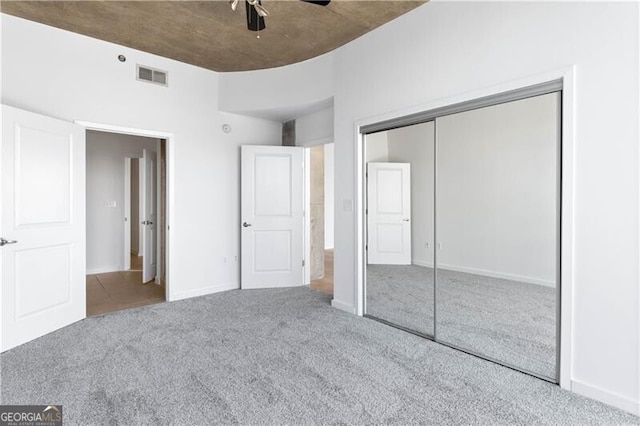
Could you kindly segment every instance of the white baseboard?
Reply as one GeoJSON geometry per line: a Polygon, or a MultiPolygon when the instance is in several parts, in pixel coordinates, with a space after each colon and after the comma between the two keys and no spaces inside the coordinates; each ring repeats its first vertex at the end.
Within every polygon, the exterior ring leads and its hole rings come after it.
{"type": "Polygon", "coordinates": [[[233,283],[229,284],[225,284],[203,287],[197,289],[174,293],[168,296],[168,301],[174,301],[186,299],[215,293],[225,291],[239,289],[240,287],[238,283],[233,283]]]}
{"type": "Polygon", "coordinates": [[[118,272],[123,270],[120,266],[110,266],[108,267],[103,267],[87,269],[86,271],[86,275],[101,274],[105,273],[118,272]]]}
{"type": "Polygon", "coordinates": [[[355,315],[356,314],[356,310],[355,309],[352,305],[336,300],[337,299],[332,299],[331,304],[331,306],[335,308],[355,315]]]}
{"type": "Polygon", "coordinates": [[[472,268],[446,264],[439,264],[437,268],[459,272],[467,273],[495,278],[505,279],[548,287],[555,288],[555,282],[521,275],[503,273],[494,271],[472,268]]]}
{"type": "Polygon", "coordinates": [[[432,268],[433,268],[433,264],[434,263],[425,261],[419,260],[412,260],[412,264],[423,267],[432,268]]]}
{"type": "Polygon", "coordinates": [[[634,401],[628,398],[600,388],[596,386],[573,380],[571,382],[571,391],[577,394],[596,400],[615,407],[626,411],[636,415],[640,415],[640,401],[634,401]]]}

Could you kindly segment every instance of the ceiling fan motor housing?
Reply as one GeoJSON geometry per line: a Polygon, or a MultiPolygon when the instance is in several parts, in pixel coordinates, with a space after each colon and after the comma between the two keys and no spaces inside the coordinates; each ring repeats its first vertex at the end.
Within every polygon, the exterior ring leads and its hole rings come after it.
{"type": "MultiPolygon", "coordinates": [[[[260,16],[257,11],[255,7],[245,0],[247,20],[247,28],[252,31],[260,31],[266,28],[264,17],[260,16]]],[[[261,0],[258,0],[257,4],[261,4],[261,0]]]]}
{"type": "MultiPolygon", "coordinates": [[[[256,3],[261,6],[262,4],[261,0],[254,0],[250,2],[249,0],[245,0],[247,19],[247,26],[249,30],[254,31],[260,31],[266,28],[264,17],[263,15],[262,17],[255,6],[256,3]]],[[[331,0],[301,0],[301,1],[321,6],[327,6],[331,0]]],[[[264,14],[267,12],[263,10],[264,14]]]]}

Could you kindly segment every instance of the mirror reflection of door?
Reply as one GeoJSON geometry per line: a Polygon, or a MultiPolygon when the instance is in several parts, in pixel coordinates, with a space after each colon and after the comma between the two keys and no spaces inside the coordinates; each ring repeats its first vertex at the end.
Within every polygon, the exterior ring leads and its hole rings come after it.
{"type": "Polygon", "coordinates": [[[368,233],[369,237],[368,252],[368,264],[411,265],[411,232],[410,163],[376,163],[372,162],[367,164],[368,233]]]}
{"type": "Polygon", "coordinates": [[[365,135],[365,155],[367,170],[367,265],[366,269],[367,279],[365,311],[367,315],[423,335],[433,336],[434,275],[433,270],[433,223],[434,127],[433,122],[421,124],[365,135]]]}

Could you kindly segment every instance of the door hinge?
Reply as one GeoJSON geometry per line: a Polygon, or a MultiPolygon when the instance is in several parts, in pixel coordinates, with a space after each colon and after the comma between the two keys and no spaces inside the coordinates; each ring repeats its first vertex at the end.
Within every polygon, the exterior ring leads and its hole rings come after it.
{"type": "Polygon", "coordinates": [[[305,260],[302,260],[302,265],[304,268],[305,264],[305,260]]]}

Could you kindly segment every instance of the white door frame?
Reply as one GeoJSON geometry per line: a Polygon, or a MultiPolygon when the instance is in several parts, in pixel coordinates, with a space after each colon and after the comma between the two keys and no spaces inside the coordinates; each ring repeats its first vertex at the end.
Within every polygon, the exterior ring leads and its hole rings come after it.
{"type": "MultiPolygon", "coordinates": [[[[354,221],[355,225],[355,264],[353,273],[356,281],[353,306],[340,300],[333,299],[332,306],[345,310],[353,309],[356,314],[362,316],[364,312],[364,297],[366,273],[365,256],[366,220],[364,213],[366,198],[364,148],[365,137],[361,132],[362,127],[456,104],[550,82],[561,79],[563,83],[562,98],[561,143],[562,143],[561,226],[560,278],[562,283],[562,289],[559,302],[560,310],[559,386],[570,391],[572,384],[573,309],[574,265],[574,206],[575,122],[575,65],[481,89],[467,92],[454,96],[416,105],[405,109],[363,119],[356,122],[353,129],[356,143],[354,155],[355,185],[354,191],[355,197],[354,221]]],[[[346,203],[352,200],[342,200],[346,203]]]]}
{"type": "Polygon", "coordinates": [[[311,279],[311,269],[310,267],[311,259],[311,198],[310,194],[311,178],[310,168],[311,147],[306,147],[304,150],[304,183],[303,187],[304,193],[304,212],[303,210],[304,224],[303,235],[304,241],[303,245],[305,262],[303,268],[304,285],[310,285],[311,279]]]}
{"type": "Polygon", "coordinates": [[[123,271],[129,270],[131,267],[131,196],[131,157],[126,157],[124,160],[124,198],[123,202],[124,218],[124,263],[123,271]]]}
{"type": "MultiPolygon", "coordinates": [[[[302,147],[290,146],[255,145],[241,145],[241,215],[240,219],[241,247],[241,290],[290,287],[305,285],[305,268],[304,207],[305,195],[304,183],[305,166],[304,161],[305,151],[302,147]],[[273,187],[283,188],[289,187],[288,193],[275,192],[286,197],[286,207],[272,212],[264,210],[265,205],[264,196],[274,195],[273,187]],[[268,187],[255,184],[262,181],[260,176],[267,169],[270,174],[274,172],[275,167],[286,172],[286,177],[276,173],[272,179],[267,179],[268,187]],[[271,255],[265,245],[266,239],[273,239],[268,243],[285,244],[280,250],[271,246],[271,255]],[[281,165],[273,166],[275,158],[288,162],[288,167],[281,165]],[[273,240],[277,235],[288,235],[283,241],[273,240]],[[258,167],[260,158],[269,164],[264,167],[258,167]],[[274,264],[269,262],[275,262],[276,268],[268,269],[274,264]]],[[[278,201],[283,201],[283,197],[276,197],[278,201]]]]}
{"type": "Polygon", "coordinates": [[[166,232],[165,245],[166,249],[164,262],[165,268],[165,297],[166,301],[171,301],[176,299],[171,284],[171,274],[172,270],[170,262],[170,255],[173,250],[173,243],[170,232],[174,215],[174,172],[174,157],[175,137],[172,133],[161,131],[145,129],[133,128],[115,125],[77,120],[73,123],[83,126],[86,130],[90,130],[154,138],[166,140],[166,210],[165,214],[166,220],[164,224],[166,232]]]}
{"type": "MultiPolygon", "coordinates": [[[[319,146],[323,146],[334,143],[333,137],[324,138],[309,142],[304,147],[304,180],[304,201],[305,205],[304,212],[304,251],[305,265],[303,269],[304,279],[305,285],[310,285],[311,279],[311,270],[310,266],[311,252],[311,197],[310,193],[311,181],[311,148],[319,146]]],[[[334,235],[335,233],[335,218],[334,220],[334,235]]],[[[335,177],[334,184],[335,186],[335,177]]],[[[326,216],[325,221],[326,224],[326,216]]],[[[335,234],[334,239],[335,242],[335,234]]]]}

